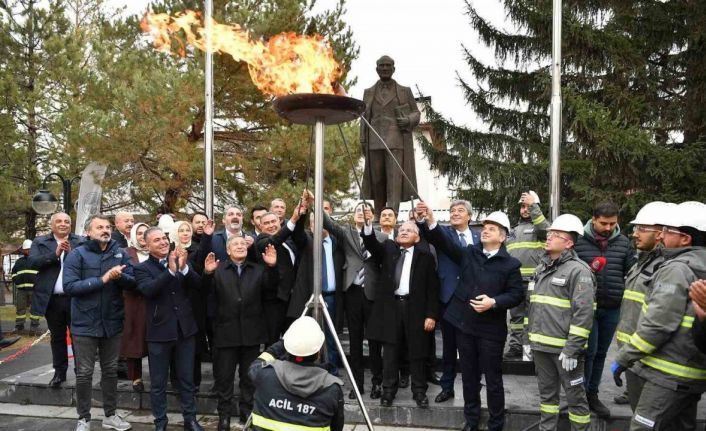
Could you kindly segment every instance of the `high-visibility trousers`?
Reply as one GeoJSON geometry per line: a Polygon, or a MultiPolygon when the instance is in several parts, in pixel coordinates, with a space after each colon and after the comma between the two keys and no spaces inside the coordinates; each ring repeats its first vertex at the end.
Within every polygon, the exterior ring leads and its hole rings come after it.
{"type": "Polygon", "coordinates": [[[569,419],[572,431],[580,431],[589,430],[591,418],[584,385],[584,361],[583,357],[578,358],[578,365],[574,370],[567,372],[562,367],[557,354],[548,353],[534,350],[533,355],[540,396],[540,423],[539,430],[544,431],[554,431],[558,428],[560,392],[560,385],[564,390],[567,398],[569,419]]]}

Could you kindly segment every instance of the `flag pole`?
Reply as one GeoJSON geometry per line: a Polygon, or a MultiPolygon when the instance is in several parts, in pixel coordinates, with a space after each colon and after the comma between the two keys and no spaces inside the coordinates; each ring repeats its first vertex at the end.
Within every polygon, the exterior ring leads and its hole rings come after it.
{"type": "Polygon", "coordinates": [[[205,62],[205,110],[204,133],[204,156],[205,176],[204,180],[205,196],[204,203],[205,207],[205,211],[209,219],[213,219],[214,213],[214,183],[213,142],[213,79],[212,56],[212,0],[205,0],[205,21],[206,39],[205,62]]]}

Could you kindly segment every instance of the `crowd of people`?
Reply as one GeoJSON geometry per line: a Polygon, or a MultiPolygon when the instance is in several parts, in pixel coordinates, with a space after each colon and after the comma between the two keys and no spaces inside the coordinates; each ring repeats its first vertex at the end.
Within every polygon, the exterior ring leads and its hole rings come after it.
{"type": "MultiPolygon", "coordinates": [[[[706,205],[695,202],[677,204],[650,202],[634,218],[631,238],[619,231],[619,207],[611,202],[598,203],[587,223],[568,213],[547,221],[535,191],[520,195],[518,224],[512,226],[506,212],[491,212],[472,228],[472,204],[462,199],[451,203],[449,225],[440,225],[425,202],[418,202],[407,220],[398,222],[396,208],[384,207],[378,212],[363,201],[354,208],[351,224],[334,221],[332,202],[323,199],[323,244],[313,244],[313,195],[306,189],[286,219],[287,205],[281,198],[249,210],[253,231],[244,230],[245,209],[234,205],[224,209],[221,230],[202,212],[185,222],[163,214],[154,225],[136,222],[131,214],[95,215],[86,220],[84,237],[72,234],[70,216],[58,212],[50,218],[51,233],[34,239],[19,274],[31,297],[31,331],[40,316],[45,316],[50,331],[54,374],[49,386],[60,387],[68,371],[66,328],[74,338],[78,431],[89,430],[92,380],[96,360],[100,361],[104,427],[124,431],[131,426],[116,413],[118,362],[124,360],[135,391],[143,391],[142,358],[149,357],[151,406],[158,431],[167,427],[166,392],[169,381],[179,393],[186,430],[201,430],[195,416],[195,393],[199,390],[202,360],[213,361],[220,430],[229,430],[231,417],[237,413],[243,423],[251,413],[259,429],[280,429],[284,426],[329,423],[337,430],[342,424],[341,360],[333,335],[326,327],[320,336],[301,320],[313,291],[313,247],[322,247],[322,298],[339,334],[347,325],[351,374],[360,392],[391,407],[400,388],[409,388],[418,407],[429,407],[428,383],[440,384],[435,403],[455,398],[454,381],[460,364],[466,430],[478,430],[481,413],[481,376],[485,377],[489,430],[503,430],[505,418],[502,360],[533,360],[540,394],[541,430],[552,430],[558,427],[560,386],[565,391],[572,430],[589,429],[592,412],[603,418],[611,414],[598,395],[607,352],[615,337],[621,350],[610,369],[618,386],[627,378],[626,398],[634,412],[631,429],[665,429],[679,420],[681,430],[695,429],[696,405],[706,385],[706,335],[702,325],[706,310],[706,205]],[[278,380],[278,392],[293,392],[306,412],[292,410],[281,394],[268,403],[262,393],[270,386],[253,383],[278,380]],[[436,378],[435,329],[442,334],[441,378],[436,378]],[[368,347],[371,382],[364,382],[364,342],[368,347]],[[291,382],[299,377],[319,382],[305,390],[291,382]],[[233,410],[235,370],[240,388],[237,412],[233,410]],[[318,358],[323,372],[305,369],[318,358]]],[[[18,310],[17,329],[23,328],[27,301],[18,310]]]]}

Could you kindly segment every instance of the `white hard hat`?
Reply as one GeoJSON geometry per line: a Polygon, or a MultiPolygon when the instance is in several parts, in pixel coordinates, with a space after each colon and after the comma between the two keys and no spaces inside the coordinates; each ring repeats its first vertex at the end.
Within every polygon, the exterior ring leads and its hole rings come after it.
{"type": "MultiPolygon", "coordinates": [[[[527,193],[531,195],[534,199],[536,204],[540,204],[540,200],[539,197],[535,191],[529,190],[527,193]]],[[[518,203],[522,203],[522,202],[521,198],[518,202],[518,203]]]]}
{"type": "Polygon", "coordinates": [[[651,218],[653,219],[653,224],[657,225],[670,226],[679,226],[679,209],[677,204],[666,202],[662,204],[651,218]]]}
{"type": "Polygon", "coordinates": [[[581,236],[582,236],[584,232],[584,228],[583,224],[580,219],[576,216],[572,214],[562,214],[555,219],[552,224],[549,228],[549,230],[557,230],[567,232],[573,232],[581,236]]]}
{"type": "Polygon", "coordinates": [[[681,227],[690,227],[700,231],[706,231],[706,204],[695,201],[687,201],[682,203],[678,204],[677,208],[678,212],[678,218],[679,224],[674,226],[681,227]]]}
{"type": "Polygon", "coordinates": [[[32,240],[28,239],[27,239],[23,241],[22,246],[21,248],[24,250],[28,250],[30,249],[32,244],[32,240]]]}
{"type": "Polygon", "coordinates": [[[283,336],[285,350],[292,355],[300,357],[307,357],[319,352],[325,340],[324,334],[316,320],[309,316],[303,316],[293,322],[283,336]]]}
{"type": "Polygon", "coordinates": [[[659,219],[664,206],[667,203],[660,201],[654,201],[648,203],[641,208],[638,212],[634,220],[631,221],[630,224],[639,225],[653,225],[657,224],[654,219],[659,219]]]}
{"type": "Polygon", "coordinates": [[[172,216],[168,214],[164,214],[162,215],[161,215],[158,221],[157,227],[159,227],[162,231],[166,233],[170,233],[174,227],[175,223],[175,222],[172,216]]]}
{"type": "Polygon", "coordinates": [[[491,213],[486,217],[482,221],[482,223],[492,222],[501,226],[505,228],[508,233],[511,229],[509,219],[505,213],[501,211],[496,211],[491,213]]]}

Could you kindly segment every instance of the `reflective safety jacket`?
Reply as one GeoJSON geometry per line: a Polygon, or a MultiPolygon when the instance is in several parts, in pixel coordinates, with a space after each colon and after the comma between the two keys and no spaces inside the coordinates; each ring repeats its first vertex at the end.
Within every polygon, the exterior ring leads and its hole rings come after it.
{"type": "Polygon", "coordinates": [[[651,292],[647,295],[635,330],[629,341],[620,348],[617,358],[618,363],[625,367],[632,367],[632,371],[647,380],[671,390],[694,393],[706,392],[706,355],[700,352],[694,344],[691,332],[695,316],[692,302],[688,295],[689,286],[694,280],[706,278],[706,247],[684,247],[663,250],[664,262],[653,276],[651,292]]]}
{"type": "Polygon", "coordinates": [[[343,429],[344,421],[344,404],[341,386],[343,382],[315,364],[297,364],[289,360],[278,360],[286,356],[282,340],[271,346],[250,365],[249,376],[255,388],[252,418],[252,429],[257,430],[286,431],[339,431],[343,429]]]}
{"type": "Polygon", "coordinates": [[[32,289],[34,285],[38,271],[30,267],[28,257],[23,256],[16,261],[12,269],[12,281],[17,289],[32,289]]]}
{"type": "Polygon", "coordinates": [[[531,204],[530,211],[530,220],[521,220],[519,224],[513,228],[506,243],[506,248],[509,254],[521,262],[521,274],[525,283],[531,281],[535,273],[535,270],[541,259],[544,253],[544,246],[547,230],[550,225],[543,214],[538,204],[531,204]]]}
{"type": "Polygon", "coordinates": [[[529,299],[528,320],[528,336],[530,345],[533,350],[557,354],[562,352],[569,357],[576,358],[583,353],[592,327],[595,292],[595,279],[588,265],[579,258],[573,250],[566,250],[553,262],[548,255],[544,255],[535,275],[534,281],[529,283],[528,290],[529,299]]]}
{"type": "Polygon", "coordinates": [[[638,260],[629,271],[626,277],[625,286],[620,312],[620,320],[617,327],[616,336],[619,346],[630,342],[630,338],[634,332],[640,315],[642,306],[645,305],[645,299],[650,293],[652,286],[651,282],[654,272],[657,270],[664,260],[662,253],[663,248],[661,245],[650,251],[642,253],[638,258],[638,260]]]}

